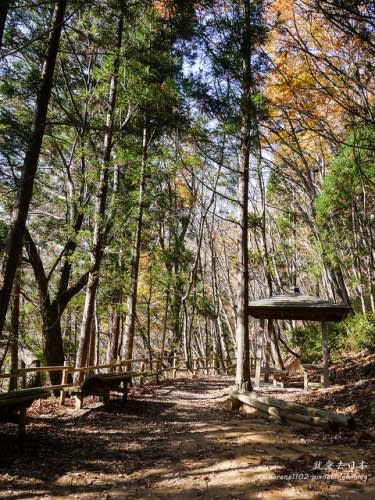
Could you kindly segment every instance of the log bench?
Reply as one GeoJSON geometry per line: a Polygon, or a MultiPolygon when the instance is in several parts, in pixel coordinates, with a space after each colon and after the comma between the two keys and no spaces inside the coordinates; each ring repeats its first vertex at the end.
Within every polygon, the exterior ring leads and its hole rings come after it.
{"type": "Polygon", "coordinates": [[[14,423],[18,424],[18,436],[22,441],[25,436],[26,414],[26,410],[33,402],[35,400],[48,397],[51,393],[49,391],[43,388],[28,388],[21,390],[15,390],[0,394],[0,421],[14,423]]]}
{"type": "Polygon", "coordinates": [[[121,392],[123,396],[122,397],[123,402],[127,401],[128,385],[133,374],[129,372],[117,372],[115,373],[100,373],[91,375],[84,380],[79,386],[68,389],[68,392],[75,396],[76,402],[76,409],[81,409],[83,406],[83,398],[88,395],[99,396],[103,401],[104,405],[108,405],[111,391],[121,392]]]}
{"type": "Polygon", "coordinates": [[[308,390],[310,388],[320,388],[324,387],[324,366],[322,365],[307,364],[303,364],[302,367],[304,375],[304,390],[308,390]],[[312,376],[317,374],[320,376],[320,382],[317,382],[309,381],[309,376],[312,376]]]}
{"type": "Polygon", "coordinates": [[[295,422],[301,423],[305,425],[318,426],[324,429],[337,431],[339,428],[344,427],[350,429],[355,427],[355,422],[352,416],[343,415],[329,412],[324,410],[264,396],[260,396],[259,394],[242,390],[239,392],[235,389],[229,390],[229,396],[226,402],[226,407],[231,410],[237,410],[243,404],[247,405],[263,412],[281,421],[285,420],[295,422]]]}
{"type": "Polygon", "coordinates": [[[270,373],[272,374],[273,380],[273,385],[276,386],[279,384],[281,388],[283,388],[287,385],[288,379],[288,371],[274,368],[270,368],[270,373]]]}

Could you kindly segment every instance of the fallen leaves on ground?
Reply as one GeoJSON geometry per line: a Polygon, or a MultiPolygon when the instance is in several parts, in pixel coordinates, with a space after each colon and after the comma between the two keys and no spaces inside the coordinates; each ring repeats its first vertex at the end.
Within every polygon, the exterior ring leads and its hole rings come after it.
{"type": "Polygon", "coordinates": [[[358,426],[353,430],[328,433],[312,428],[272,422],[264,415],[254,414],[247,417],[224,409],[224,389],[233,383],[232,377],[227,376],[172,380],[131,389],[128,402],[124,406],[114,398],[107,410],[96,398],[86,398],[83,410],[75,410],[73,400],[68,400],[62,408],[54,398],[34,403],[29,412],[29,421],[24,452],[20,452],[15,437],[15,425],[2,423],[0,435],[0,497],[14,499],[61,498],[95,499],[169,499],[212,498],[222,499],[327,498],[375,498],[374,470],[375,462],[375,415],[371,412],[375,383],[374,356],[366,352],[341,361],[335,369],[336,383],[329,388],[306,392],[302,390],[302,376],[294,375],[291,389],[285,390],[264,387],[265,393],[279,398],[346,414],[353,414],[358,426]],[[337,469],[331,480],[317,480],[313,478],[316,464],[335,464],[337,468],[340,462],[344,464],[356,463],[350,478],[343,481],[337,469]],[[368,477],[367,481],[356,479],[361,463],[368,477]]]}

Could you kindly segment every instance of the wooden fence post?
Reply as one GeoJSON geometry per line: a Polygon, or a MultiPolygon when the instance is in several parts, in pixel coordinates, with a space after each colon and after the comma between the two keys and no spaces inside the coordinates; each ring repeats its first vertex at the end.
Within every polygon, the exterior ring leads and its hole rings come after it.
{"type": "Polygon", "coordinates": [[[176,378],[178,362],[178,356],[174,355],[173,358],[173,363],[172,378],[174,379],[176,378]]]}
{"type": "MultiPolygon", "coordinates": [[[[26,373],[24,372],[22,372],[21,381],[21,388],[24,389],[26,388],[26,373]]],[[[25,369],[26,365],[24,361],[21,360],[20,363],[20,367],[21,369],[25,369]]]]}
{"type": "MultiPolygon", "coordinates": [[[[64,385],[68,384],[68,379],[70,370],[72,369],[71,365],[67,364],[65,364],[65,366],[62,372],[62,377],[61,384],[64,385]]],[[[59,402],[60,406],[64,405],[65,403],[65,397],[66,395],[65,390],[63,387],[60,392],[60,400],[59,402]]]]}
{"type": "MultiPolygon", "coordinates": [[[[117,365],[115,369],[116,371],[117,372],[122,372],[122,369],[123,367],[121,363],[121,358],[119,357],[116,359],[115,357],[111,363],[112,364],[118,364],[118,367],[117,365]]],[[[112,370],[112,368],[109,369],[112,370]]]]}
{"type": "Polygon", "coordinates": [[[254,357],[251,352],[250,355],[249,361],[250,365],[250,373],[253,373],[254,368],[255,370],[255,364],[254,357]]]}
{"type": "Polygon", "coordinates": [[[199,359],[195,358],[193,360],[193,370],[192,372],[193,378],[197,376],[198,366],[198,360],[199,359]]]}
{"type": "Polygon", "coordinates": [[[8,391],[17,390],[18,383],[17,378],[17,367],[12,367],[10,371],[9,383],[8,387],[8,391]]]}
{"type": "Polygon", "coordinates": [[[213,354],[212,358],[213,374],[216,375],[219,373],[218,366],[218,360],[216,354],[213,354]]]}
{"type": "Polygon", "coordinates": [[[224,366],[225,374],[227,375],[229,374],[229,370],[232,363],[231,359],[232,358],[228,357],[224,360],[224,366]]]}
{"type": "Polygon", "coordinates": [[[158,358],[155,360],[156,366],[156,375],[155,379],[157,384],[159,383],[159,374],[160,364],[160,360],[158,358]]]}
{"type": "Polygon", "coordinates": [[[144,376],[143,374],[145,370],[145,361],[146,361],[144,357],[142,357],[140,364],[140,370],[141,374],[139,378],[139,382],[141,388],[142,387],[144,386],[144,376]]]}
{"type": "Polygon", "coordinates": [[[259,387],[260,385],[261,371],[261,366],[263,347],[264,324],[264,320],[261,320],[261,329],[258,333],[258,340],[256,354],[256,358],[255,379],[255,386],[259,387]]]}
{"type": "MultiPolygon", "coordinates": [[[[41,386],[41,373],[40,371],[36,371],[34,375],[31,376],[31,379],[29,383],[28,382],[28,387],[32,387],[32,388],[41,386]]],[[[36,359],[37,360],[33,360],[31,366],[36,368],[40,368],[41,364],[40,360],[36,359]]]]}

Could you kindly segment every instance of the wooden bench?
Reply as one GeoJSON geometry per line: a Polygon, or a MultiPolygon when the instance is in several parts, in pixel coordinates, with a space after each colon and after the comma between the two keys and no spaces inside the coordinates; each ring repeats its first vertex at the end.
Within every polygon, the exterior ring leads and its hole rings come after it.
{"type": "Polygon", "coordinates": [[[122,392],[122,399],[124,403],[127,400],[128,386],[131,380],[133,374],[129,372],[117,372],[115,373],[104,373],[94,374],[88,377],[81,383],[79,387],[74,387],[67,390],[76,397],[76,409],[81,409],[83,405],[83,398],[88,395],[99,396],[103,401],[106,406],[109,402],[110,391],[122,392]]]}
{"type": "Polygon", "coordinates": [[[42,388],[27,388],[29,389],[15,390],[0,394],[0,421],[6,422],[10,422],[18,424],[18,435],[21,440],[23,440],[25,435],[26,415],[26,410],[33,402],[35,400],[48,397],[51,393],[47,390],[42,388]]]}
{"type": "Polygon", "coordinates": [[[320,388],[324,387],[324,366],[322,365],[307,364],[303,364],[302,367],[304,375],[304,390],[308,390],[310,388],[320,388]],[[320,382],[317,382],[309,381],[309,376],[314,375],[316,374],[320,375],[320,382]]]}
{"type": "Polygon", "coordinates": [[[270,368],[270,373],[272,374],[273,380],[273,385],[276,386],[279,384],[283,388],[287,385],[288,379],[288,371],[286,370],[282,370],[274,368],[270,368]]]}

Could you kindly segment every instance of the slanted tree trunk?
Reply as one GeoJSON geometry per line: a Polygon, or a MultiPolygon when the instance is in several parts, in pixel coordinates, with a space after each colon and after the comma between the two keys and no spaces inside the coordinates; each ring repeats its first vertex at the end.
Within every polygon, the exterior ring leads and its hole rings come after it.
{"type": "MultiPolygon", "coordinates": [[[[71,267],[71,263],[69,257],[76,247],[76,243],[70,238],[65,246],[66,252],[66,258],[61,270],[57,293],[53,299],[51,299],[49,284],[51,280],[47,276],[38,250],[29,232],[26,227],[25,232],[25,245],[38,287],[41,317],[42,317],[42,326],[44,341],[44,355],[45,361],[48,366],[62,366],[64,363],[64,352],[61,325],[61,317],[70,300],[84,287],[87,282],[88,272],[81,276],[74,284],[69,287],[69,276],[71,267]]],[[[56,385],[61,383],[61,372],[50,372],[51,384],[56,385]]],[[[78,222],[74,229],[78,230],[80,226],[80,222],[78,222]]]]}
{"type": "MultiPolygon", "coordinates": [[[[54,366],[64,365],[64,357],[59,309],[56,301],[52,302],[50,297],[49,288],[49,282],[47,277],[39,254],[37,248],[28,231],[25,231],[26,247],[30,262],[33,268],[34,274],[38,285],[40,308],[42,319],[44,343],[45,343],[44,351],[47,365],[54,366]]],[[[59,384],[61,380],[55,371],[51,378],[52,384],[59,384]]]]}
{"type": "Polygon", "coordinates": [[[53,77],[67,2],[67,0],[58,0],[55,6],[45,60],[42,70],[41,81],[32,120],[31,130],[24,160],[21,177],[18,186],[17,196],[13,209],[10,226],[7,237],[0,273],[0,335],[3,329],[16,270],[21,255],[24,232],[30,204],[32,197],[34,181],[37,169],[42,142],[44,134],[48,109],[53,81],[53,77]]]}
{"type": "Polygon", "coordinates": [[[0,0],[0,50],[2,46],[3,37],[5,29],[5,25],[8,12],[9,8],[9,0],[0,0]]]}

